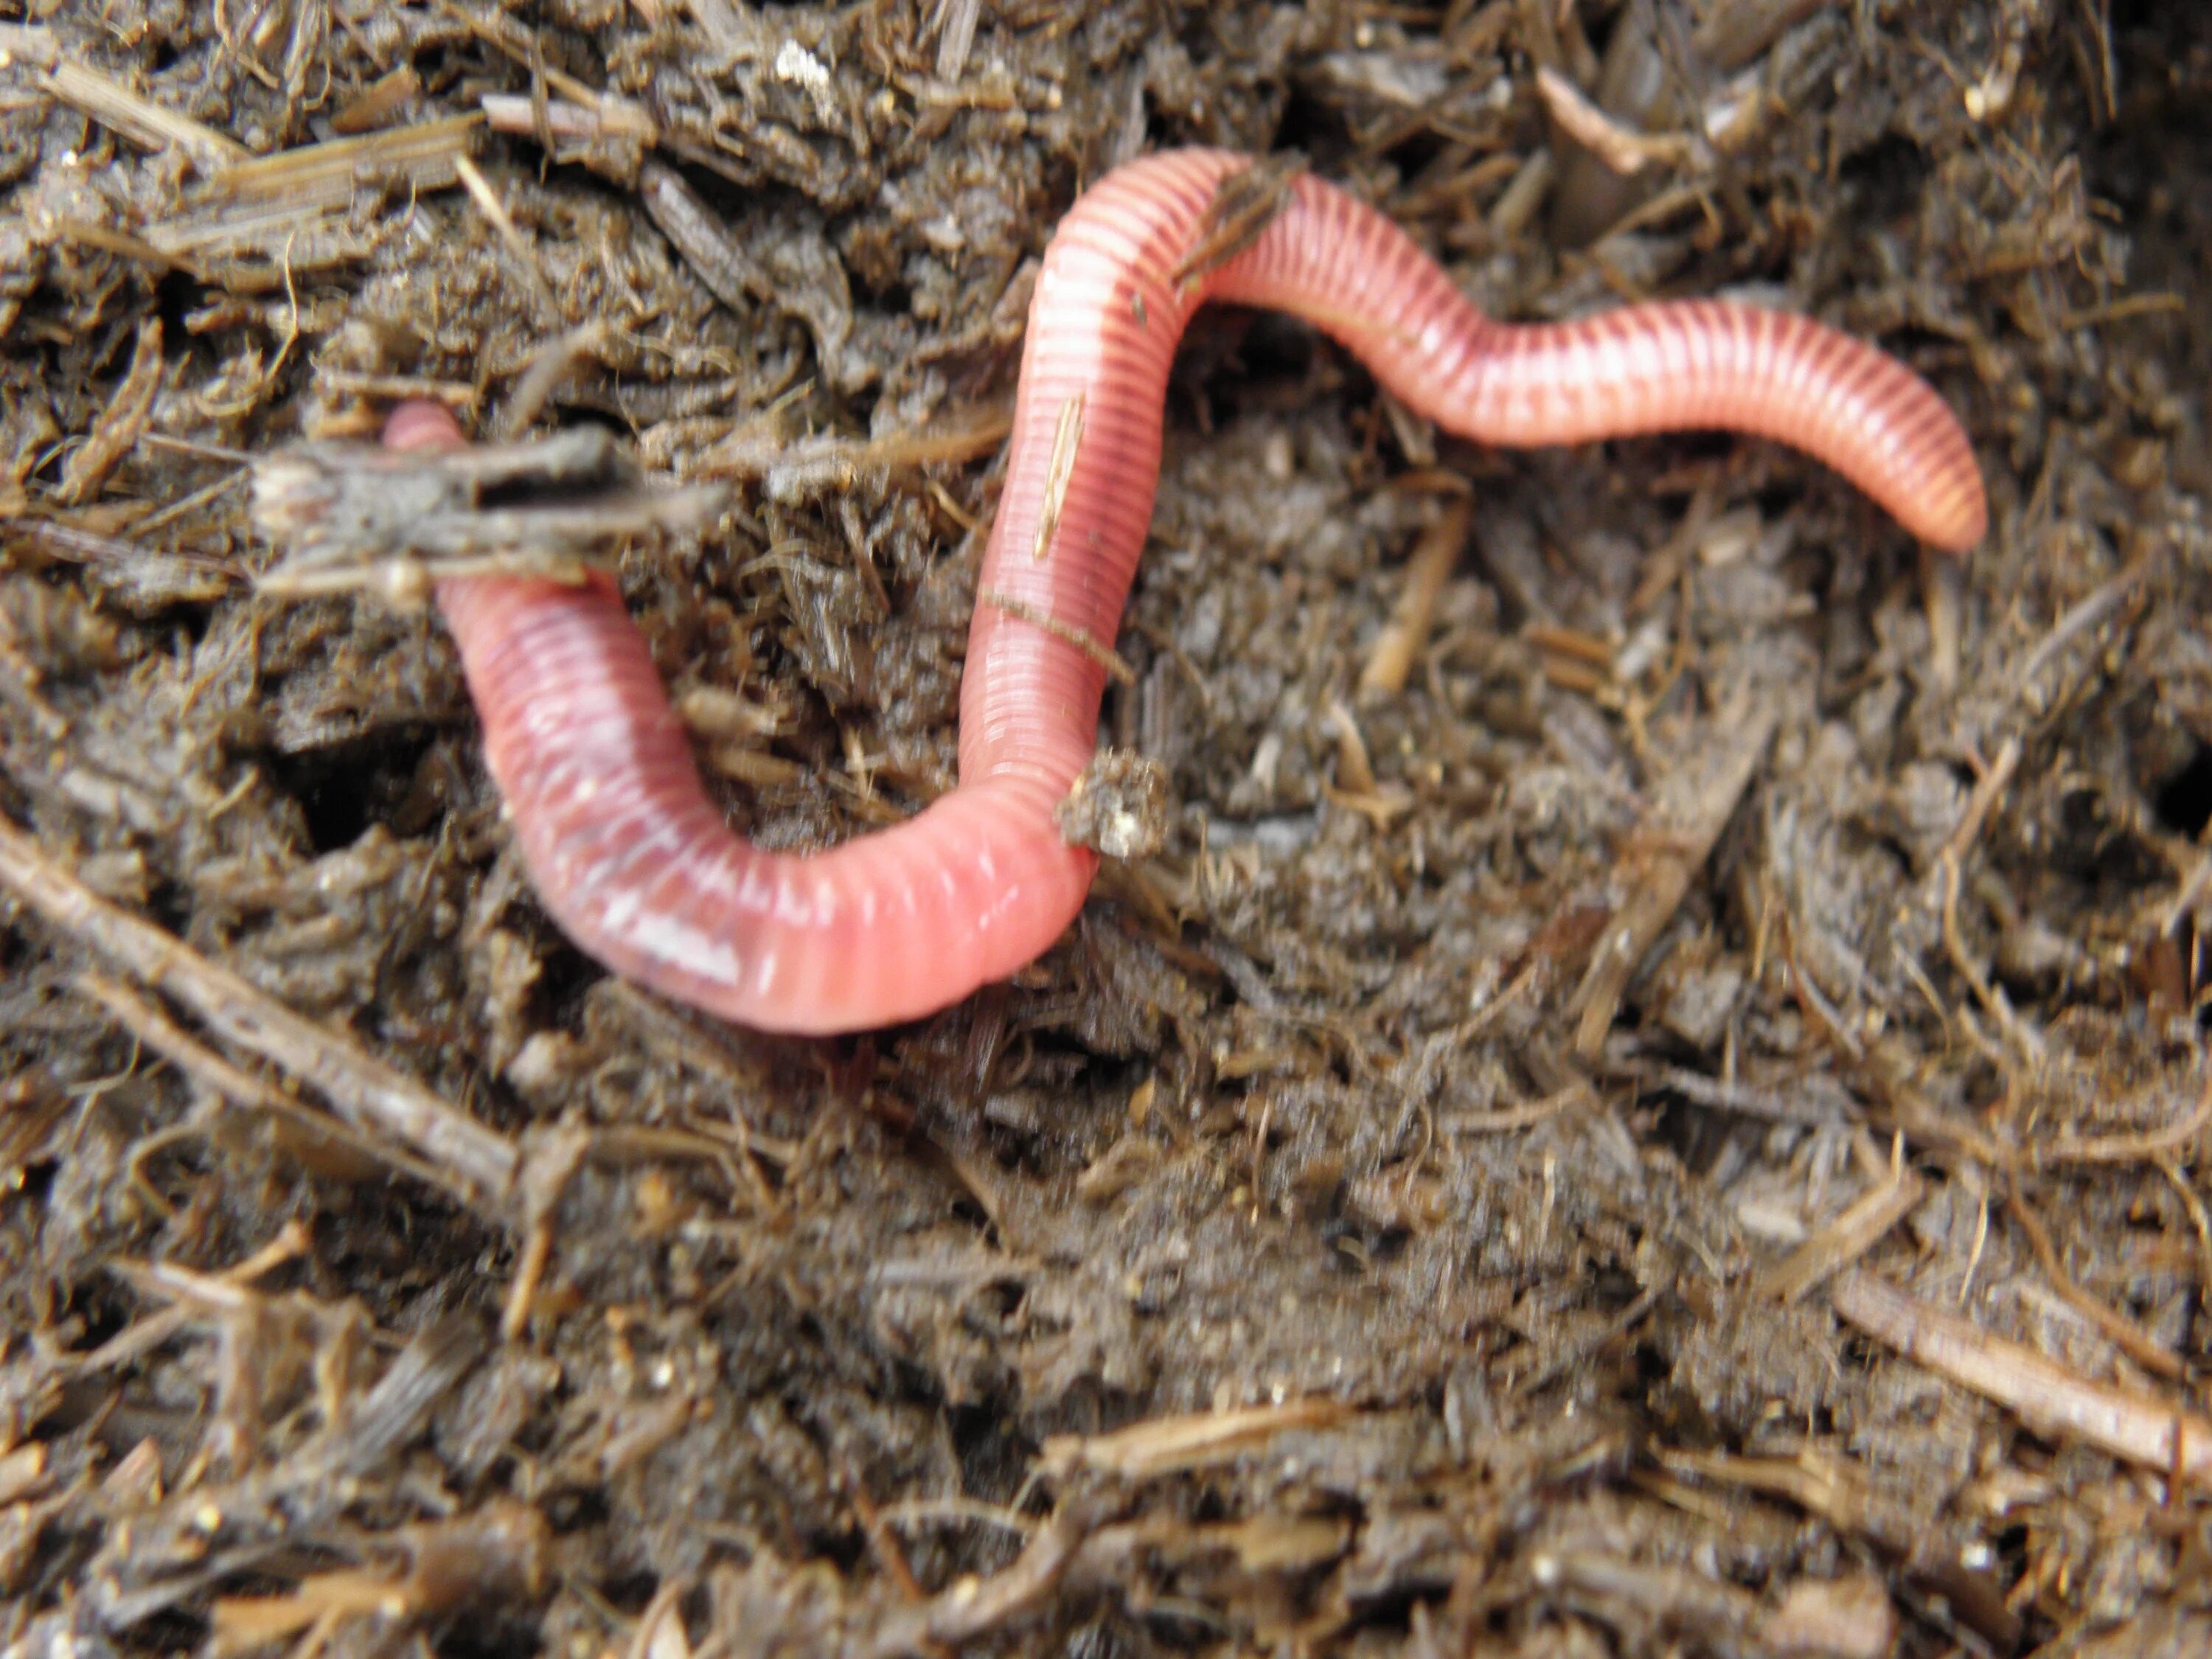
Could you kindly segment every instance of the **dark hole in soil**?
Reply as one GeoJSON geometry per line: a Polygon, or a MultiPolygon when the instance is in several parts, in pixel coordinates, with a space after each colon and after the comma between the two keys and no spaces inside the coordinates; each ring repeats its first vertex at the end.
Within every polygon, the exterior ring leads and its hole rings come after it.
{"type": "Polygon", "coordinates": [[[2153,803],[2160,822],[2178,834],[2193,838],[2201,834],[2209,822],[2212,822],[2212,747],[2200,744],[2190,761],[2159,789],[2153,803]]]}
{"type": "Polygon", "coordinates": [[[388,823],[402,800],[395,781],[411,777],[429,740],[392,744],[387,733],[380,733],[375,757],[350,750],[330,751],[272,768],[304,811],[313,852],[321,855],[351,846],[374,823],[388,823]]]}
{"type": "Polygon", "coordinates": [[[288,786],[303,806],[314,852],[320,854],[333,852],[353,843],[374,819],[370,808],[374,772],[357,765],[325,764],[288,780],[288,786]]]}
{"type": "Polygon", "coordinates": [[[2171,0],[2112,0],[2109,15],[2109,27],[2115,37],[2124,36],[2146,27],[2172,14],[2171,0]]]}
{"type": "Polygon", "coordinates": [[[155,289],[156,308],[161,322],[166,340],[173,343],[187,339],[185,320],[198,303],[204,291],[198,279],[184,272],[168,272],[158,280],[155,289]]]}
{"type": "Polygon", "coordinates": [[[541,1651],[538,1629],[528,1622],[474,1614],[456,1619],[439,1635],[434,1650],[444,1659],[519,1659],[541,1651]]]}
{"type": "Polygon", "coordinates": [[[1920,197],[1929,162],[1925,151],[1907,138],[1893,133],[1844,161],[1838,173],[1846,186],[1862,197],[1869,219],[1878,222],[1911,213],[1920,197]]]}

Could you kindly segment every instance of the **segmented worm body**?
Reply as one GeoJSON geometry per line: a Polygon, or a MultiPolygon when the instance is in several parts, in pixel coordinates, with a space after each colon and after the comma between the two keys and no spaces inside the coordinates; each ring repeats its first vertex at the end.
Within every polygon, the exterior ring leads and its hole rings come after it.
{"type": "MultiPolygon", "coordinates": [[[[904,823],[811,855],[765,852],[733,836],[707,795],[642,639],[605,579],[579,587],[515,576],[447,580],[437,590],[483,723],[486,752],[542,900],[579,945],[618,973],[707,1011],[757,1028],[818,1034],[878,1026],[936,1011],[1036,958],[1075,917],[1094,876],[1096,855],[1063,842],[1053,811],[1093,755],[1105,666],[1152,512],[1169,365],[1189,317],[1209,299],[1275,308],[1305,318],[1349,348],[1403,404],[1451,431],[1491,445],[1563,444],[1663,429],[1723,428],[1778,438],[1846,475],[1923,540],[1964,551],[1984,532],[1983,486],[1965,434],[1932,389],[1882,353],[1797,315],[1712,301],[1644,305],[1559,325],[1501,325],[1480,313],[1403,233],[1373,210],[1310,176],[1286,183],[1273,216],[1207,269],[1185,270],[1219,229],[1217,195],[1248,158],[1190,149],[1157,155],[1118,169],[1076,203],[1048,249],[1030,312],[1005,484],[981,568],[961,696],[958,787],[904,823]]],[[[398,445],[458,439],[445,416],[411,406],[395,414],[386,441],[398,445]]]]}

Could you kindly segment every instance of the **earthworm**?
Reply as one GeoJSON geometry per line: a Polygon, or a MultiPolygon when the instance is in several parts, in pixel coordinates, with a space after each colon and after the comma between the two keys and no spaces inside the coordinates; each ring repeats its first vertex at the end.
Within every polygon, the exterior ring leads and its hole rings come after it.
{"type": "MultiPolygon", "coordinates": [[[[1149,523],[1158,468],[1166,374],[1188,319],[1208,299],[1273,308],[1303,317],[1348,347],[1407,407],[1458,434],[1494,445],[1562,444],[1668,429],[1726,428],[1781,440],[1835,467],[1925,542],[1964,552],[1984,532],[1985,498],[1967,438],[1934,390],[1881,352],[1796,314],[1708,301],[1645,304],[1560,325],[1500,325],[1481,313],[1404,233],[1373,210],[1310,175],[1290,178],[1246,226],[1222,233],[1249,158],[1194,149],[1158,155],[1120,167],[1081,197],[1057,228],[1035,285],[1004,485],[982,562],[961,691],[958,786],[901,824],[813,854],[766,852],[733,835],[707,794],[642,638],[604,574],[575,586],[520,575],[446,580],[436,589],[483,725],[485,750],[538,895],[571,939],[614,971],[702,1010],[760,1030],[826,1034],[884,1025],[939,1010],[1040,957],[1079,911],[1097,858],[1063,841],[1054,812],[1091,759],[1109,653],[1149,523]]],[[[419,404],[394,411],[385,436],[396,447],[460,441],[449,416],[419,404]]]]}

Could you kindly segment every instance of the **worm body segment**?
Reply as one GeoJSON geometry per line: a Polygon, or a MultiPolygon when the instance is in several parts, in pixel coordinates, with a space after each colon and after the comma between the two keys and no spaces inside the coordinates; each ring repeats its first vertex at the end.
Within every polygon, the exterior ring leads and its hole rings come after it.
{"type": "MultiPolygon", "coordinates": [[[[646,647],[608,580],[573,587],[519,576],[447,580],[437,590],[484,726],[485,750],[540,897],[572,939],[615,971],[704,1010],[759,1029],[821,1034],[874,1027],[937,1011],[1036,959],[1073,920],[1094,876],[1096,855],[1063,842],[1052,812],[1092,756],[1106,663],[1152,516],[1168,368],[1190,315],[1209,299],[1271,307],[1304,317],[1346,346],[1407,406],[1456,434],[1493,445],[1559,444],[1668,429],[1726,428],[1781,440],[1835,467],[1924,541],[1963,552],[1984,532],[1983,486],[1964,432],[1931,388],[1881,352],[1798,316],[1719,302],[1654,303],[1563,325],[1503,325],[1482,314],[1401,230],[1373,210],[1310,176],[1291,179],[1273,216],[1220,264],[1185,273],[1209,234],[1217,191],[1249,159],[1188,149],[1129,163],[1084,195],[1058,228],[1040,272],[1029,322],[1004,489],[982,564],[961,693],[959,786],[908,822],[817,854],[770,853],[733,836],[707,795],[646,647]]],[[[458,441],[449,419],[413,406],[396,411],[386,438],[395,446],[458,441]]]]}

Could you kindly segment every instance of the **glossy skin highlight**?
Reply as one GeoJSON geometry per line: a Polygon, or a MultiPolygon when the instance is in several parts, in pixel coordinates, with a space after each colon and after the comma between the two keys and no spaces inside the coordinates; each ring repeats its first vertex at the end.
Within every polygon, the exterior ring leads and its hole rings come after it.
{"type": "MultiPolygon", "coordinates": [[[[1092,757],[1106,668],[1097,649],[1115,639],[1152,509],[1168,368],[1189,316],[1210,299],[1301,315],[1346,346],[1408,407],[1450,431],[1494,446],[1562,444],[1662,430],[1727,428],[1790,443],[1843,472],[1920,539],[1963,553],[1986,528],[1983,486],[1966,436],[1932,388],[1885,354],[1797,315],[1706,301],[1641,306],[1560,325],[1501,325],[1480,313],[1395,225],[1324,182],[1303,175],[1285,185],[1279,210],[1224,261],[1177,280],[1178,269],[1211,235],[1217,191],[1249,158],[1185,149],[1121,167],[1081,198],[1055,231],[1032,301],[1004,490],[983,561],[962,689],[958,787],[906,823],[814,854],[769,853],[734,836],[708,796],[645,644],[606,578],[573,586],[520,576],[445,580],[436,590],[483,724],[485,749],[538,895],[570,938],[613,971],[702,1010],[758,1029],[817,1035],[877,1027],[939,1011],[1041,956],[1080,909],[1097,856],[1062,842],[1052,812],[1092,757]],[[1050,534],[1038,548],[1055,481],[1064,486],[1050,534]]],[[[385,438],[396,448],[461,442],[443,410],[410,404],[393,412],[385,438]]]]}

